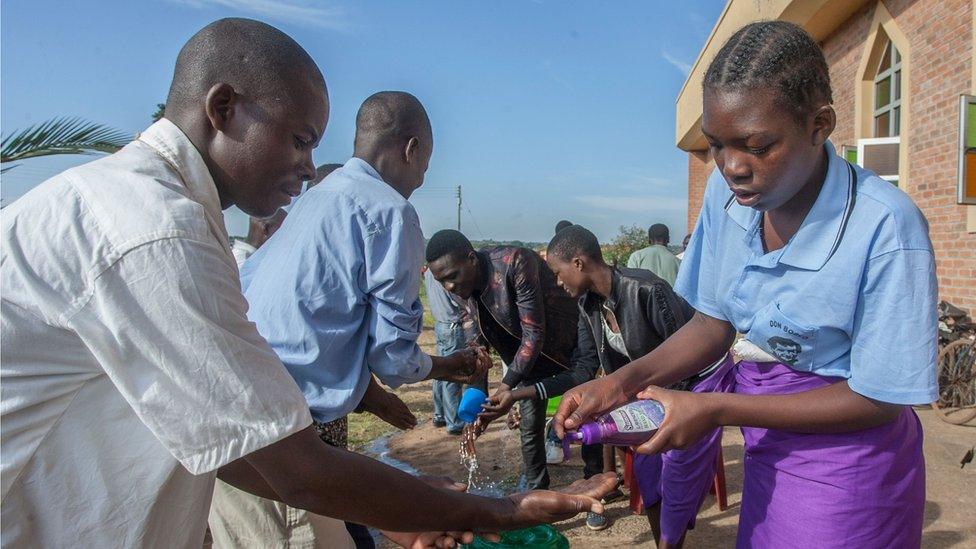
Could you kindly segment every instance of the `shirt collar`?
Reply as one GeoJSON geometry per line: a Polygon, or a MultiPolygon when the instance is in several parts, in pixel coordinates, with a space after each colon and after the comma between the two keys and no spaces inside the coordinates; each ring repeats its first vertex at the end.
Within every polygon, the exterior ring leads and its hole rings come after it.
{"type": "Polygon", "coordinates": [[[362,173],[380,181],[384,181],[378,171],[370,164],[364,160],[356,157],[352,157],[344,164],[343,169],[349,171],[362,173]]]}
{"type": "MultiPolygon", "coordinates": [[[[838,156],[829,140],[824,146],[828,157],[828,166],[825,181],[814,204],[796,233],[781,251],[778,261],[801,269],[820,270],[839,247],[854,205],[856,193],[856,174],[847,161],[838,156]]],[[[758,223],[762,219],[759,211],[738,204],[732,195],[726,203],[726,212],[737,224],[747,231],[746,238],[758,238],[758,223]]]]}
{"type": "Polygon", "coordinates": [[[190,140],[179,127],[166,118],[162,118],[139,135],[138,140],[149,146],[177,172],[191,199],[203,206],[211,227],[220,242],[228,242],[229,240],[224,223],[220,199],[213,179],[202,157],[190,140]]]}

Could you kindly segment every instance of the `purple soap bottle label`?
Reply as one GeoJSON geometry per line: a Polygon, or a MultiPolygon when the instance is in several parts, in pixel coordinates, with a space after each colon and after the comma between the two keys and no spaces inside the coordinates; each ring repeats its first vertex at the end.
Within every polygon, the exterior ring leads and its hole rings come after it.
{"type": "Polygon", "coordinates": [[[608,415],[615,426],[617,432],[622,433],[652,432],[657,430],[664,418],[664,409],[659,402],[652,400],[644,400],[628,404],[613,411],[608,415]]]}

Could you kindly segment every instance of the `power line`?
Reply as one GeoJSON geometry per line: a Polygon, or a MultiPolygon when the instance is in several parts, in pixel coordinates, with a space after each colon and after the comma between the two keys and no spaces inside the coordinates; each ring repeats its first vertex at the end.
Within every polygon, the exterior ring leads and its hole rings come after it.
{"type": "Polygon", "coordinates": [[[471,219],[474,224],[476,229],[481,237],[482,240],[485,240],[486,238],[484,234],[481,230],[478,224],[476,219],[470,209],[466,205],[465,207],[471,219]]]}

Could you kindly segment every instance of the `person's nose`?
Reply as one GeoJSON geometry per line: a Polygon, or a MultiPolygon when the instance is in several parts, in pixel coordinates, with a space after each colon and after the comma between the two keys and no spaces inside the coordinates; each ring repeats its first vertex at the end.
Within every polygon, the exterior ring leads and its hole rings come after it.
{"type": "Polygon", "coordinates": [[[751,167],[743,154],[730,150],[729,147],[725,147],[723,153],[723,161],[722,172],[727,181],[740,181],[751,176],[751,167]]]}

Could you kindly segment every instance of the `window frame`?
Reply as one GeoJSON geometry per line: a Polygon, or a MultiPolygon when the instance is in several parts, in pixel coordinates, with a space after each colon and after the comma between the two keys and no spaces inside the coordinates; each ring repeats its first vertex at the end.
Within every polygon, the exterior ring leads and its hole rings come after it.
{"type": "MultiPolygon", "coordinates": [[[[876,138],[899,137],[901,133],[901,111],[903,93],[901,80],[903,75],[902,68],[903,55],[898,50],[896,45],[889,37],[885,37],[886,41],[885,50],[889,58],[890,64],[888,68],[882,71],[876,70],[873,80],[872,95],[872,124],[871,129],[872,135],[876,138]],[[886,79],[890,77],[889,102],[877,108],[877,94],[878,84],[886,79]],[[888,135],[881,137],[877,136],[877,119],[888,112],[888,135]],[[896,128],[895,109],[898,109],[897,132],[896,128]],[[898,98],[894,100],[896,89],[898,98]]],[[[878,60],[878,69],[884,61],[885,54],[878,60]]]]}

